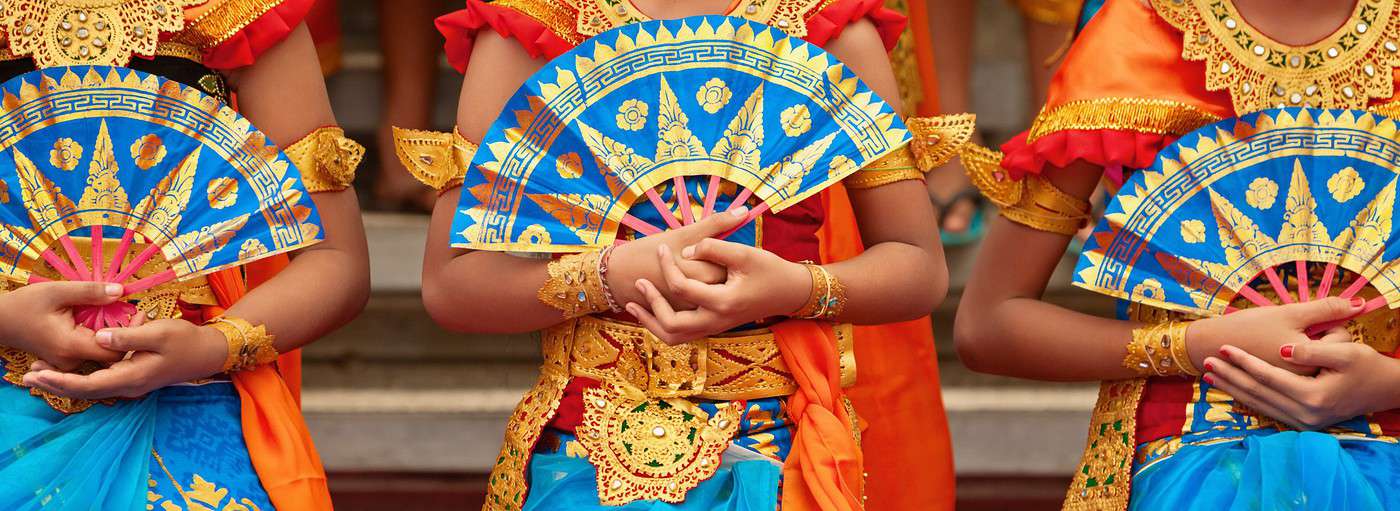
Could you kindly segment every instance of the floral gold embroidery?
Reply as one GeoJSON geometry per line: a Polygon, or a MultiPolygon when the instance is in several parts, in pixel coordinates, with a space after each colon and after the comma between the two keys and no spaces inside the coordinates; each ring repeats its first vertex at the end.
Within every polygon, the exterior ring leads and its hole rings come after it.
{"type": "MultiPolygon", "coordinates": [[[[179,502],[153,491],[147,491],[147,509],[158,509],[162,511],[260,511],[259,507],[250,499],[231,495],[230,490],[207,480],[198,474],[193,474],[189,487],[185,487],[176,479],[165,464],[163,457],[153,450],[152,455],[160,469],[175,488],[178,494],[179,502]]],[[[147,483],[154,488],[156,483],[153,479],[147,483]]]]}
{"type": "Polygon", "coordinates": [[[1057,105],[1044,107],[1036,117],[1028,133],[1027,142],[1031,143],[1048,134],[1072,130],[1124,130],[1166,135],[1181,135],[1221,119],[1219,116],[1206,112],[1195,106],[1175,101],[1138,98],[1097,98],[1086,100],[1076,100],[1057,105]]]}
{"type": "Polygon", "coordinates": [[[1340,170],[1328,179],[1327,187],[1333,199],[1340,203],[1344,203],[1359,195],[1365,186],[1364,181],[1356,170],[1349,166],[1340,170]]]}
{"type": "Polygon", "coordinates": [[[616,118],[617,128],[627,131],[636,131],[642,129],[646,123],[650,105],[638,99],[627,99],[620,106],[616,118]]]}
{"type": "Polygon", "coordinates": [[[9,0],[0,11],[0,27],[9,43],[9,50],[15,55],[32,56],[40,68],[80,65],[125,66],[133,55],[153,56],[162,34],[178,32],[185,26],[184,7],[199,4],[202,0],[121,0],[98,2],[87,0],[9,0]]]}
{"type": "Polygon", "coordinates": [[[563,154],[556,160],[556,170],[560,176],[566,179],[575,179],[581,177],[583,173],[581,156],[575,152],[563,154]]]}
{"type": "Polygon", "coordinates": [[[1133,291],[1133,296],[1148,299],[1160,300],[1165,299],[1165,291],[1163,286],[1160,281],[1148,278],[1136,286],[1133,291]]]}
{"type": "Polygon", "coordinates": [[[1400,22],[1395,3],[1381,0],[1359,0],[1352,15],[1337,32],[1313,44],[1295,47],[1276,42],[1251,27],[1229,0],[1153,0],[1152,4],[1163,18],[1183,32],[1183,59],[1206,62],[1206,85],[1209,90],[1228,90],[1236,113],[1242,114],[1279,106],[1306,106],[1322,108],[1362,109],[1372,99],[1392,97],[1393,91],[1393,68],[1400,65],[1400,22]]]}
{"type": "Polygon", "coordinates": [[[696,91],[696,101],[707,113],[714,114],[727,105],[733,95],[727,84],[721,79],[716,77],[710,79],[701,87],[696,91]]]}
{"type": "Polygon", "coordinates": [[[207,197],[209,205],[214,209],[223,209],[231,206],[235,204],[238,198],[238,182],[229,178],[215,178],[210,181],[207,190],[207,197]]]}
{"type": "Polygon", "coordinates": [[[811,114],[805,105],[794,105],[784,110],[780,115],[780,119],[784,132],[789,136],[795,137],[806,133],[811,127],[811,114]]]}
{"type": "Polygon", "coordinates": [[[50,152],[50,162],[55,168],[66,171],[70,171],[76,168],[83,155],[84,151],[83,147],[71,138],[60,138],[55,143],[53,148],[50,152]]]}
{"type": "Polygon", "coordinates": [[[1180,229],[1180,233],[1183,239],[1186,243],[1193,244],[1203,243],[1206,238],[1206,231],[1204,223],[1200,220],[1191,219],[1182,222],[1180,229]]]}
{"type": "Polygon", "coordinates": [[[240,247],[240,257],[255,257],[259,255],[267,253],[268,249],[262,242],[257,239],[247,239],[240,247]]]}
{"type": "Polygon", "coordinates": [[[131,157],[135,162],[138,168],[144,170],[148,170],[161,162],[168,153],[160,137],[154,134],[148,134],[136,140],[130,147],[130,153],[131,157]]]}
{"type": "Polygon", "coordinates": [[[551,240],[550,234],[543,225],[537,224],[533,224],[523,230],[519,242],[531,244],[548,244],[551,240]]]}
{"type": "Polygon", "coordinates": [[[1249,205],[1260,210],[1266,210],[1272,207],[1278,195],[1279,187],[1277,183],[1270,179],[1263,177],[1255,179],[1250,183],[1246,192],[1246,200],[1249,205]]]}

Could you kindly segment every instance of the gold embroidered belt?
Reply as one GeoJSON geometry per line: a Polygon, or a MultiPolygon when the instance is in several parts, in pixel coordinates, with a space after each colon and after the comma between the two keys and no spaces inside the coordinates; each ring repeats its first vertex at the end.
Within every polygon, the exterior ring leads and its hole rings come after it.
{"type": "MultiPolygon", "coordinates": [[[[714,400],[746,400],[792,395],[798,388],[783,360],[774,333],[765,329],[724,335],[673,346],[667,345],[640,325],[590,316],[579,319],[575,328],[569,365],[571,376],[594,379],[607,383],[625,383],[644,392],[650,398],[692,398],[714,400]]],[[[837,325],[836,330],[843,386],[854,384],[855,370],[851,325],[837,325]]]]}

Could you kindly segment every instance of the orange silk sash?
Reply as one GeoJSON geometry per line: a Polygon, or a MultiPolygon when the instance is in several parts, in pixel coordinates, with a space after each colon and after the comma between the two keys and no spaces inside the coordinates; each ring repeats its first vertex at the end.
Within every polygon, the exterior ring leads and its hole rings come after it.
{"type": "Polygon", "coordinates": [[[854,437],[853,420],[848,411],[840,383],[840,372],[834,332],[831,324],[804,320],[787,320],[772,327],[783,357],[798,385],[798,391],[788,398],[788,413],[796,425],[792,448],[783,468],[782,507],[784,511],[863,511],[863,455],[854,437]]]}
{"type": "MultiPolygon", "coordinates": [[[[294,351],[279,357],[276,368],[267,365],[233,374],[233,381],[240,395],[243,432],[252,464],[273,505],[280,510],[329,511],[333,509],[323,466],[312,442],[299,406],[300,374],[300,352],[294,351]]],[[[250,288],[262,283],[286,266],[288,259],[284,256],[277,256],[245,266],[247,277],[246,284],[238,268],[209,275],[209,281],[222,308],[210,312],[216,315],[242,298],[250,288]]]]}

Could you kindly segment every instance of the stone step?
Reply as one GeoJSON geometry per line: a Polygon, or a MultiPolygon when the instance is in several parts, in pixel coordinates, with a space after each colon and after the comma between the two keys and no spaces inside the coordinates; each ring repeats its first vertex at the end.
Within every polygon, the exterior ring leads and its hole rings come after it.
{"type": "MultiPolygon", "coordinates": [[[[303,408],[312,434],[328,470],[352,472],[486,472],[495,459],[508,415],[524,391],[523,387],[484,389],[354,389],[308,388],[303,395],[303,408]]],[[[955,462],[959,474],[1063,475],[1073,470],[1082,449],[1088,416],[1096,395],[1096,389],[1081,384],[1007,387],[945,387],[943,395],[955,449],[955,462]]]]}

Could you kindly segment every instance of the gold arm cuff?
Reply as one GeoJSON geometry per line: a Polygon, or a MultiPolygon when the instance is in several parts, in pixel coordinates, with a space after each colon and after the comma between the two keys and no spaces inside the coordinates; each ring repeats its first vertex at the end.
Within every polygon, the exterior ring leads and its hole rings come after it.
{"type": "Polygon", "coordinates": [[[462,137],[455,128],[451,133],[408,129],[393,127],[396,154],[404,166],[416,179],[441,193],[451,188],[461,185],[478,146],[462,137]]]}
{"type": "Polygon", "coordinates": [[[1219,116],[1204,111],[1190,104],[1168,100],[1137,98],[1099,98],[1086,100],[1078,100],[1043,108],[1037,116],[1028,133],[1027,143],[1031,143],[1048,134],[1070,130],[1124,130],[1163,135],[1180,135],[1220,120],[1219,116]]]}
{"type": "Polygon", "coordinates": [[[1197,376],[1201,374],[1190,360],[1186,345],[1186,332],[1190,322],[1171,321],[1162,323],[1148,324],[1132,331],[1132,340],[1127,346],[1128,353],[1123,362],[1124,367],[1134,371],[1140,376],[1173,376],[1182,375],[1197,376]]]}
{"type": "Polygon", "coordinates": [[[906,146],[888,154],[868,164],[841,181],[848,189],[867,189],[907,180],[924,180],[924,173],[917,168],[914,162],[914,156],[910,149],[906,146]]]}
{"type": "Polygon", "coordinates": [[[577,254],[570,254],[551,261],[547,266],[548,278],[538,292],[537,297],[542,303],[559,310],[563,313],[563,319],[569,319],[610,310],[609,304],[602,280],[601,261],[601,253],[596,251],[577,254]]]}
{"type": "Polygon", "coordinates": [[[916,165],[922,172],[927,173],[947,163],[951,158],[959,153],[971,139],[975,130],[976,114],[953,114],[927,117],[913,117],[906,120],[906,125],[913,135],[914,139],[910,145],[914,155],[916,165]]]}
{"type": "Polygon", "coordinates": [[[1001,153],[973,144],[969,144],[962,153],[962,161],[971,183],[979,189],[987,199],[1000,208],[1002,216],[1014,222],[1038,230],[1071,236],[1091,220],[1091,206],[1088,201],[1066,194],[1042,175],[1030,175],[1021,180],[1011,180],[1000,166],[1001,153]]]}
{"type": "Polygon", "coordinates": [[[365,148],[353,140],[346,137],[343,129],[339,127],[323,127],[313,131],[301,139],[287,147],[284,152],[301,173],[303,182],[308,192],[313,193],[344,190],[350,186],[354,179],[356,170],[364,156],[365,148]]]}
{"type": "Polygon", "coordinates": [[[220,316],[207,323],[221,333],[228,342],[228,355],[223,368],[223,372],[230,373],[246,370],[275,361],[279,355],[273,344],[275,338],[267,332],[263,325],[254,325],[243,319],[220,316]]]}

